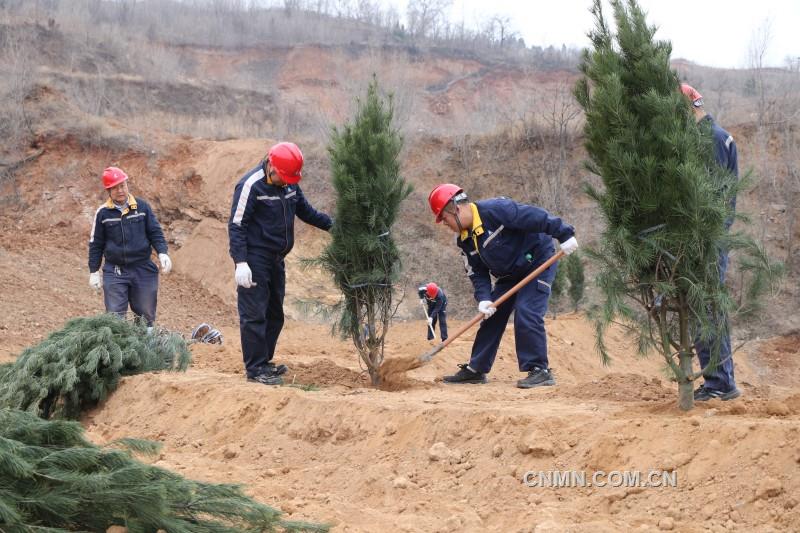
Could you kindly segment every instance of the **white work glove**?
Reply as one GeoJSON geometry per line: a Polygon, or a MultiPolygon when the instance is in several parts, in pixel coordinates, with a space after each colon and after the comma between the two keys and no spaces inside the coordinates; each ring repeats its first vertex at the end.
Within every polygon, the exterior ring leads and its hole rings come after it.
{"type": "Polygon", "coordinates": [[[172,268],[172,264],[171,260],[167,254],[163,253],[157,255],[160,261],[161,267],[162,272],[166,274],[170,272],[172,268]]]}
{"type": "Polygon", "coordinates": [[[575,237],[570,237],[567,241],[563,242],[560,246],[565,255],[569,255],[575,251],[578,247],[578,243],[575,237]]]}
{"type": "Polygon", "coordinates": [[[421,304],[424,305],[425,305],[426,302],[425,298],[421,298],[420,301],[421,304]]]}
{"type": "Polygon", "coordinates": [[[257,285],[252,278],[252,272],[249,266],[246,262],[236,263],[235,277],[237,285],[238,285],[244,288],[250,288],[257,285]]]}
{"type": "Polygon", "coordinates": [[[94,272],[90,273],[89,280],[89,286],[94,289],[98,291],[102,289],[102,281],[100,272],[99,270],[94,272]]]}
{"type": "Polygon", "coordinates": [[[428,317],[427,320],[428,325],[431,326],[432,326],[433,322],[433,319],[430,317],[428,317]]]}
{"type": "Polygon", "coordinates": [[[492,307],[492,301],[487,300],[479,302],[478,307],[479,312],[484,314],[485,319],[489,318],[496,312],[496,308],[492,307]]]}

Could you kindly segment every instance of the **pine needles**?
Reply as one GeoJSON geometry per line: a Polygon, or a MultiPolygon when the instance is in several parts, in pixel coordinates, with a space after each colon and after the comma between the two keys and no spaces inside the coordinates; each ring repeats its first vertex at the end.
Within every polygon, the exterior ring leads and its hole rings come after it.
{"type": "Polygon", "coordinates": [[[380,95],[377,79],[373,77],[364,100],[358,100],[358,111],[352,121],[340,128],[334,128],[329,149],[333,182],[337,195],[337,207],[331,242],[315,263],[327,270],[342,293],[342,298],[333,311],[339,316],[335,329],[342,337],[351,337],[375,385],[381,380],[377,369],[382,363],[385,336],[395,309],[393,302],[393,285],[399,277],[401,266],[400,255],[393,238],[392,227],[397,219],[401,203],[411,192],[411,186],[401,177],[399,158],[403,142],[399,133],[393,125],[393,108],[391,95],[386,102],[380,95]]]}
{"type": "Polygon", "coordinates": [[[0,367],[0,407],[24,410],[46,419],[53,417],[76,419],[84,409],[105,399],[117,386],[122,376],[157,370],[186,370],[191,360],[191,355],[185,342],[181,337],[165,330],[158,330],[148,333],[144,324],[125,321],[113,315],[100,315],[95,317],[73,319],[38,345],[25,349],[14,364],[0,367]]]}
{"type": "Polygon", "coordinates": [[[173,533],[214,533],[296,531],[328,531],[326,526],[280,520],[280,511],[248,498],[237,485],[201,483],[141,462],[132,457],[131,451],[156,451],[155,447],[146,442],[129,440],[117,442],[113,447],[99,447],[86,440],[78,422],[43,420],[30,413],[0,408],[0,531],[104,531],[112,525],[126,526],[130,533],[154,532],[160,529],[173,533]]]}

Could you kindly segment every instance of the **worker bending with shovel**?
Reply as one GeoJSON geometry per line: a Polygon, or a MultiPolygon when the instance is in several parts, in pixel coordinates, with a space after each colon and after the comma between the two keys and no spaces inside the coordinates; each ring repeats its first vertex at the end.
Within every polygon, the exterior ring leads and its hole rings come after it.
{"type": "Polygon", "coordinates": [[[469,363],[460,365],[458,373],[442,378],[447,383],[486,383],[510,314],[514,311],[515,340],[519,369],[529,375],[516,383],[522,389],[556,384],[549,368],[544,320],[553,281],[556,274],[557,262],[548,267],[534,280],[521,288],[496,309],[492,303],[555,254],[553,237],[559,240],[563,254],[568,255],[579,247],[572,227],[539,207],[523,204],[504,198],[496,198],[470,203],[464,189],[452,184],[440,184],[429,194],[429,203],[438,224],[442,222],[457,235],[456,242],[461,251],[467,274],[473,285],[479,312],[484,316],[474,342],[469,363]],[[492,288],[492,276],[496,281],[492,288]]]}
{"type": "Polygon", "coordinates": [[[432,341],[435,337],[435,329],[438,320],[440,331],[441,341],[443,342],[448,338],[446,316],[447,298],[443,290],[435,283],[431,282],[426,285],[419,287],[418,292],[422,306],[425,311],[428,329],[427,339],[432,341]]]}

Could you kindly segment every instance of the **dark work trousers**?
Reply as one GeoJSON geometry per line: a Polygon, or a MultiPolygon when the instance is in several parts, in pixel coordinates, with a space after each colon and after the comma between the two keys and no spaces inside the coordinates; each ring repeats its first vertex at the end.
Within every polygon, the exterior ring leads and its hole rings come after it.
{"type": "MultiPolygon", "coordinates": [[[[724,392],[730,392],[736,388],[734,376],[734,367],[731,355],[731,348],[730,329],[727,316],[723,316],[718,320],[724,324],[724,333],[719,338],[713,337],[705,341],[697,339],[695,347],[702,368],[708,367],[711,359],[712,347],[719,342],[719,361],[723,361],[717,367],[704,375],[704,386],[709,389],[724,392]]],[[[728,261],[728,250],[720,251],[718,262],[721,283],[725,283],[728,261]]]]}
{"type": "Polygon", "coordinates": [[[159,270],[152,261],[148,260],[131,266],[116,266],[106,262],[103,267],[103,284],[104,300],[106,311],[117,314],[124,318],[126,316],[129,304],[134,315],[143,317],[146,321],[148,326],[152,326],[156,317],[159,270]]]}
{"type": "Polygon", "coordinates": [[[277,341],[284,323],[283,303],[285,292],[285,265],[282,258],[270,259],[249,255],[247,261],[250,268],[255,286],[250,288],[237,287],[241,342],[244,364],[248,377],[254,377],[266,370],[266,364],[273,359],[277,341]]]}
{"type": "MultiPolygon", "coordinates": [[[[552,285],[558,264],[554,264],[498,307],[496,312],[488,319],[482,321],[474,342],[469,366],[476,372],[487,373],[491,370],[507,323],[512,311],[514,312],[515,338],[516,352],[520,371],[530,371],[535,367],[548,369],[547,342],[544,321],[552,285]]],[[[516,284],[522,277],[514,279],[498,279],[492,291],[492,301],[496,300],[516,284]]]]}
{"type": "MultiPolygon", "coordinates": [[[[441,340],[444,341],[448,338],[448,334],[446,316],[446,303],[439,312],[428,316],[432,319],[432,329],[436,330],[437,320],[439,324],[441,340]]],[[[428,340],[433,340],[434,336],[429,327],[427,335],[428,340]]]]}

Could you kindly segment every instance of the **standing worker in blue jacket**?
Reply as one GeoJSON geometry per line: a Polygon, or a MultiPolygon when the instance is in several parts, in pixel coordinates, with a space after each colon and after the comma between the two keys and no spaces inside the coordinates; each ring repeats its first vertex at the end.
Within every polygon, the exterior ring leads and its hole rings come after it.
{"type": "Polygon", "coordinates": [[[490,304],[556,253],[552,238],[558,239],[565,254],[572,254],[578,247],[572,227],[540,208],[503,198],[496,198],[470,203],[466,194],[458,185],[443,184],[436,187],[429,196],[429,203],[438,223],[442,222],[457,235],[456,242],[461,251],[466,271],[473,285],[479,312],[485,316],[476,335],[469,363],[459,365],[460,369],[455,375],[443,377],[446,383],[487,383],[486,375],[493,365],[501,339],[511,312],[515,312],[515,344],[520,371],[529,374],[517,382],[519,388],[531,388],[556,384],[549,367],[544,319],[557,266],[553,265],[496,309],[490,304]],[[492,276],[497,280],[492,288],[492,276]]]}
{"type": "Polygon", "coordinates": [[[434,283],[430,281],[427,285],[419,287],[418,291],[422,305],[427,307],[427,340],[434,340],[434,332],[437,322],[439,323],[441,340],[443,342],[448,338],[446,316],[447,298],[443,290],[434,283]]]}
{"type": "Polygon", "coordinates": [[[127,173],[116,167],[107,167],[102,174],[102,183],[108,194],[108,200],[96,210],[90,236],[88,265],[90,273],[89,283],[92,288],[103,291],[106,311],[125,317],[129,305],[135,315],[143,318],[151,330],[156,316],[159,270],[151,260],[152,248],[157,251],[162,273],[168,273],[172,267],[165,238],[161,227],[148,203],[129,193],[127,173]],[[101,277],[100,268],[103,258],[105,258],[101,277]]]}
{"type": "Polygon", "coordinates": [[[270,148],[265,158],[257,166],[242,177],[235,187],[229,223],[230,254],[234,261],[237,287],[241,342],[245,368],[248,381],[271,385],[283,384],[280,376],[288,370],[285,365],[276,365],[272,362],[278,338],[284,323],[285,267],[284,258],[292,249],[294,242],[294,223],[295,215],[306,223],[327,231],[332,227],[332,220],[328,215],[317,211],[309,204],[298,184],[302,176],[303,156],[300,150],[294,143],[280,142],[270,148]]]}
{"type": "MultiPolygon", "coordinates": [[[[739,397],[742,392],[736,387],[731,347],[730,328],[727,316],[719,317],[724,326],[724,333],[719,339],[711,338],[706,341],[698,340],[695,347],[702,368],[708,367],[711,360],[712,345],[719,343],[719,363],[716,368],[707,370],[704,374],[704,383],[694,391],[694,401],[706,401],[716,398],[726,401],[739,397]]],[[[712,116],[704,110],[702,95],[690,85],[683,83],[680,89],[691,103],[693,114],[699,127],[708,129],[713,138],[714,152],[716,163],[738,178],[738,159],[737,148],[732,136],[715,122],[712,116]]],[[[719,254],[718,263],[721,283],[724,285],[728,266],[728,250],[722,249],[719,254]]],[[[734,219],[730,218],[724,222],[726,230],[732,225],[734,219]]],[[[736,199],[734,195],[731,207],[735,209],[736,199]]]]}

